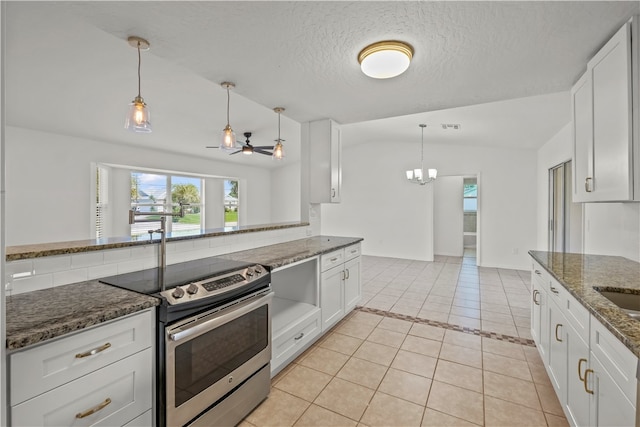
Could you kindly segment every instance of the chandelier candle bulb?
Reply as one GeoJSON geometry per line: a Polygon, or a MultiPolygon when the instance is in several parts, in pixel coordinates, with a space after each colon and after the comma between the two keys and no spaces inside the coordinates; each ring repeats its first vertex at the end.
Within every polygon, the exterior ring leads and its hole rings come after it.
{"type": "Polygon", "coordinates": [[[412,183],[416,183],[422,185],[424,185],[435,180],[437,177],[437,169],[431,168],[427,169],[427,177],[428,178],[424,179],[424,128],[428,125],[424,124],[418,124],[421,129],[421,166],[419,169],[407,170],[406,173],[407,180],[412,183]]]}

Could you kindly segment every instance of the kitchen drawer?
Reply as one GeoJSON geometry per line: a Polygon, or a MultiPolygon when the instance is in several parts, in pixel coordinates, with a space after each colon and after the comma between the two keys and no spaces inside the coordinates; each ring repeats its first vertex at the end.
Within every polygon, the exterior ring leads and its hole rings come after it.
{"type": "Polygon", "coordinates": [[[551,279],[547,271],[534,261],[532,263],[532,270],[531,277],[532,283],[536,281],[545,292],[549,292],[549,284],[551,279]]]}
{"type": "Polygon", "coordinates": [[[361,245],[359,244],[355,244],[344,249],[345,257],[345,262],[355,258],[361,255],[361,245]]]}
{"type": "Polygon", "coordinates": [[[590,349],[618,386],[628,398],[631,402],[636,403],[637,385],[636,374],[638,362],[638,358],[618,339],[609,331],[593,316],[591,324],[590,349]]]}
{"type": "MultiPolygon", "coordinates": [[[[11,354],[9,358],[11,402],[12,406],[73,380],[151,346],[155,335],[154,328],[154,313],[151,309],[143,312],[84,330],[78,333],[31,348],[11,354]],[[79,356],[95,350],[96,354],[79,357],[79,356]]],[[[148,363],[152,360],[150,355],[148,363]]]]}
{"type": "Polygon", "coordinates": [[[124,427],[149,427],[153,425],[153,417],[152,410],[149,410],[144,413],[123,426],[124,427]]]}
{"type": "Polygon", "coordinates": [[[13,407],[11,411],[11,425],[18,426],[111,426],[123,425],[152,408],[153,393],[152,382],[152,350],[149,348],[36,397],[13,407]],[[80,419],[77,416],[92,409],[96,409],[108,402],[106,406],[92,414],[80,419]]]}
{"type": "Polygon", "coordinates": [[[321,312],[319,309],[310,313],[286,331],[273,340],[272,347],[272,370],[276,370],[281,365],[312,341],[321,333],[321,312]]]}
{"type": "Polygon", "coordinates": [[[562,307],[566,318],[583,340],[587,343],[589,342],[590,324],[590,320],[591,316],[587,308],[579,302],[576,298],[571,295],[567,289],[562,288],[564,295],[565,305],[562,307]]]}
{"type": "Polygon", "coordinates": [[[336,266],[343,264],[345,260],[344,253],[344,248],[339,250],[335,251],[322,255],[321,260],[321,271],[323,272],[336,266]]]}

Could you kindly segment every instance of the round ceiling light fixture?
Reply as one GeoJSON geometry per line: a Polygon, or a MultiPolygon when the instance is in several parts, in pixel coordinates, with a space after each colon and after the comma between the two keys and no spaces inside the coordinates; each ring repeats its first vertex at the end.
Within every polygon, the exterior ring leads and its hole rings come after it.
{"type": "Polygon", "coordinates": [[[362,72],[370,77],[380,79],[391,78],[399,75],[406,71],[409,66],[414,53],[413,47],[406,43],[399,41],[382,41],[370,45],[361,50],[358,56],[358,62],[360,63],[362,72]]]}

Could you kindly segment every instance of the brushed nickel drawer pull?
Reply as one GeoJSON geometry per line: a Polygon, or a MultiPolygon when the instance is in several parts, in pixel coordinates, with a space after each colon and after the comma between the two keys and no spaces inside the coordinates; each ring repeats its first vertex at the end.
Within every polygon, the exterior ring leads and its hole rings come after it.
{"type": "Polygon", "coordinates": [[[350,270],[348,269],[346,269],[346,279],[348,280],[350,277],[350,270]]]}
{"type": "Polygon", "coordinates": [[[583,380],[585,392],[586,392],[589,394],[594,394],[593,390],[589,390],[588,387],[587,383],[588,381],[588,374],[595,372],[591,369],[586,369],[585,371],[584,380],[583,380]]]}
{"type": "Polygon", "coordinates": [[[338,257],[333,257],[335,258],[331,258],[330,261],[330,262],[334,262],[338,260],[338,257]]]}
{"type": "Polygon", "coordinates": [[[77,413],[75,417],[78,419],[82,419],[87,417],[103,409],[111,403],[113,401],[109,398],[108,397],[105,401],[96,406],[95,407],[83,412],[77,413]]]}
{"type": "MultiPolygon", "coordinates": [[[[587,362],[587,359],[581,358],[580,358],[578,362],[578,375],[580,380],[584,382],[585,380],[581,373],[581,364],[587,362]]],[[[586,374],[585,372],[585,376],[586,378],[586,374]]]]}
{"type": "Polygon", "coordinates": [[[304,337],[304,333],[302,331],[298,336],[294,337],[294,340],[298,341],[299,340],[303,338],[304,337]]]}
{"type": "Polygon", "coordinates": [[[85,352],[76,354],[74,358],[83,358],[87,357],[92,356],[105,350],[111,347],[111,344],[108,342],[101,346],[85,352]]]}
{"type": "Polygon", "coordinates": [[[563,342],[563,340],[559,338],[558,337],[558,328],[564,326],[561,324],[556,324],[555,331],[555,337],[556,341],[561,342],[563,342]]]}

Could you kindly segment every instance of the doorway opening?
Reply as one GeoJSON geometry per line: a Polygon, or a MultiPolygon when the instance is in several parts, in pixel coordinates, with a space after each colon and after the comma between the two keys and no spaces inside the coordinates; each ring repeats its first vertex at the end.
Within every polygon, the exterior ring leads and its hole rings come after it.
{"type": "Polygon", "coordinates": [[[572,252],[582,253],[582,204],[572,202],[572,161],[568,161],[549,169],[549,209],[548,232],[548,247],[550,252],[561,252],[563,253],[572,252]]]}

